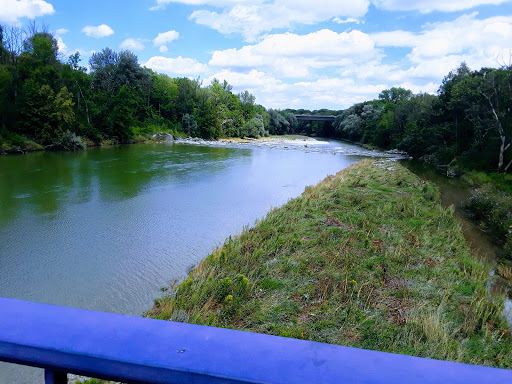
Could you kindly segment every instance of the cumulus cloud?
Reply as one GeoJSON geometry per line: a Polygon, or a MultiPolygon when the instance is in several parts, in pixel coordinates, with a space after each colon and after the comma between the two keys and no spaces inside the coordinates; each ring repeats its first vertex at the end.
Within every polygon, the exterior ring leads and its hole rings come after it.
{"type": "MultiPolygon", "coordinates": [[[[236,92],[247,90],[256,96],[258,102],[268,107],[343,108],[358,102],[377,97],[381,90],[394,86],[401,86],[416,92],[435,93],[443,77],[465,61],[471,68],[478,69],[483,66],[497,66],[500,54],[507,55],[512,49],[512,15],[482,18],[475,12],[446,21],[425,24],[418,31],[394,30],[370,34],[355,30],[340,33],[326,29],[302,35],[291,33],[263,34],[273,29],[328,21],[335,23],[362,23],[369,2],[322,1],[248,0],[243,1],[227,0],[159,0],[159,6],[174,2],[196,6],[190,17],[198,23],[207,25],[223,33],[239,33],[252,42],[243,47],[214,51],[207,66],[192,59],[155,57],[148,61],[148,67],[174,75],[204,76],[208,82],[215,78],[228,81],[236,92]],[[399,57],[394,48],[401,48],[399,57]]],[[[500,4],[510,0],[425,1],[371,0],[377,6],[383,9],[424,12],[442,11],[449,12],[489,4],[500,4]]]]}
{"type": "Polygon", "coordinates": [[[209,63],[210,66],[237,69],[243,68],[247,69],[254,68],[263,69],[274,73],[282,77],[297,78],[308,76],[311,70],[329,67],[338,67],[375,58],[380,55],[369,35],[356,31],[338,33],[330,30],[326,29],[305,35],[299,35],[290,33],[270,35],[265,37],[258,44],[245,46],[240,49],[231,49],[214,52],[209,63]]]}
{"type": "Polygon", "coordinates": [[[158,72],[162,72],[170,75],[191,76],[203,75],[208,69],[207,65],[201,63],[194,59],[188,58],[184,58],[180,56],[176,58],[170,58],[159,56],[153,56],[143,65],[158,72]]]}
{"type": "Polygon", "coordinates": [[[153,43],[155,47],[158,47],[160,52],[164,53],[168,51],[168,49],[167,45],[180,37],[179,32],[178,32],[174,30],[170,30],[170,31],[159,33],[155,39],[153,39],[153,43]]]}
{"type": "Polygon", "coordinates": [[[314,109],[328,107],[339,109],[348,107],[355,103],[375,98],[382,89],[388,88],[389,84],[382,82],[370,85],[361,83],[351,78],[327,77],[309,81],[285,82],[265,72],[253,70],[245,73],[235,72],[228,70],[223,70],[216,73],[207,79],[208,83],[215,78],[221,81],[225,80],[232,85],[235,92],[246,90],[256,96],[257,102],[271,108],[303,108],[314,109]]]}
{"type": "Polygon", "coordinates": [[[388,58],[385,65],[378,59],[349,65],[339,70],[339,75],[345,77],[353,77],[363,82],[376,82],[382,79],[395,86],[407,85],[412,91],[435,92],[444,76],[464,62],[474,69],[478,69],[482,67],[496,67],[503,56],[508,59],[509,53],[512,49],[512,16],[505,16],[477,19],[477,13],[461,16],[452,21],[425,25],[420,32],[415,33],[400,30],[371,34],[370,36],[378,49],[383,49],[385,53],[387,47],[409,48],[409,52],[393,61],[388,58]]]}
{"type": "Polygon", "coordinates": [[[109,36],[114,34],[114,30],[106,24],[101,24],[103,25],[95,26],[87,26],[82,29],[82,32],[86,34],[87,36],[96,38],[100,38],[109,36]]]}
{"type": "Polygon", "coordinates": [[[144,49],[145,47],[142,41],[137,39],[129,38],[127,39],[126,39],[120,44],[120,48],[124,50],[136,51],[140,51],[144,49]]]}
{"type": "Polygon", "coordinates": [[[372,34],[372,37],[378,47],[408,47],[412,49],[407,57],[411,62],[419,64],[434,61],[442,60],[446,61],[451,58],[455,58],[463,60],[471,60],[476,67],[496,64],[496,57],[502,53],[512,48],[512,16],[501,16],[482,19],[477,18],[478,13],[463,15],[453,21],[429,24],[420,33],[414,33],[403,31],[396,31],[372,34]]]}
{"type": "Polygon", "coordinates": [[[56,38],[58,49],[59,53],[65,56],[69,56],[71,54],[67,46],[64,42],[61,36],[57,35],[56,38]]]}
{"type": "Polygon", "coordinates": [[[372,0],[376,6],[389,11],[418,11],[422,13],[429,13],[435,11],[448,12],[452,12],[471,9],[483,5],[498,5],[511,2],[511,0],[449,0],[451,1],[443,0],[419,0],[415,1],[405,0],[372,0]]]}
{"type": "Polygon", "coordinates": [[[0,3],[0,22],[11,24],[15,24],[18,23],[20,18],[26,18],[33,19],[40,16],[53,14],[55,10],[52,4],[42,0],[2,0],[0,3]]]}
{"type": "Polygon", "coordinates": [[[371,0],[318,0],[314,2],[307,0],[243,0],[239,1],[233,0],[223,0],[219,1],[209,0],[158,0],[156,9],[170,3],[179,3],[198,6],[213,6],[221,9],[219,11],[207,9],[197,9],[191,14],[190,19],[194,20],[199,24],[210,27],[224,34],[239,33],[243,35],[247,41],[254,41],[263,33],[278,28],[287,28],[293,25],[311,25],[338,17],[358,19],[365,15],[368,9],[371,0]]]}
{"type": "Polygon", "coordinates": [[[55,31],[55,33],[57,36],[61,36],[65,34],[69,33],[69,30],[64,28],[60,28],[55,31]]]}
{"type": "Polygon", "coordinates": [[[332,21],[338,24],[351,23],[359,24],[364,22],[354,18],[350,18],[342,19],[338,17],[335,17],[332,21]]]}

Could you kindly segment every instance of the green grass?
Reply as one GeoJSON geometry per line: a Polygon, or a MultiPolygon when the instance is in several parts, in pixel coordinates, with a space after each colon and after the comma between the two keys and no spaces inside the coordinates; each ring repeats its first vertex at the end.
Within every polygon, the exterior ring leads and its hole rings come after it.
{"type": "Polygon", "coordinates": [[[261,221],[235,238],[229,238],[224,245],[201,262],[181,284],[172,287],[165,296],[155,301],[155,305],[146,315],[150,317],[229,328],[432,358],[508,368],[512,368],[512,344],[510,331],[501,315],[503,302],[500,298],[491,299],[485,288],[488,272],[481,263],[473,259],[452,211],[443,209],[439,202],[439,192],[435,186],[419,179],[397,163],[365,161],[324,180],[316,186],[307,188],[302,196],[271,212],[261,221]]]}

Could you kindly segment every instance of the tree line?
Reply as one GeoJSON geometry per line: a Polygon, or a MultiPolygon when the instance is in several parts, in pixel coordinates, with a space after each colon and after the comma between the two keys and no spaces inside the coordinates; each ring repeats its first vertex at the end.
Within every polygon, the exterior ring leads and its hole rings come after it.
{"type": "Polygon", "coordinates": [[[512,66],[505,65],[500,68],[483,68],[479,70],[471,70],[463,63],[455,70],[450,72],[443,80],[436,95],[424,93],[414,94],[409,90],[401,88],[393,88],[382,91],[377,99],[358,103],[344,110],[339,111],[319,110],[321,111],[290,110],[286,112],[314,114],[333,114],[337,116],[333,124],[322,122],[307,123],[299,122],[296,130],[303,133],[344,139],[374,146],[385,149],[399,149],[416,158],[420,158],[438,165],[445,165],[503,172],[512,172],[512,66]]]}
{"type": "Polygon", "coordinates": [[[255,103],[255,97],[246,91],[235,95],[229,83],[216,81],[204,87],[199,79],[173,78],[153,71],[140,65],[136,55],[129,51],[116,52],[109,48],[93,54],[89,62],[89,71],[80,64],[80,55],[76,53],[68,58],[60,58],[57,40],[50,32],[33,30],[29,33],[14,27],[0,27],[0,147],[18,146],[22,147],[39,146],[72,149],[77,146],[83,146],[85,141],[96,143],[108,140],[121,143],[133,141],[136,136],[162,131],[168,131],[208,139],[223,137],[260,137],[276,131],[271,125],[277,113],[255,103]]]}

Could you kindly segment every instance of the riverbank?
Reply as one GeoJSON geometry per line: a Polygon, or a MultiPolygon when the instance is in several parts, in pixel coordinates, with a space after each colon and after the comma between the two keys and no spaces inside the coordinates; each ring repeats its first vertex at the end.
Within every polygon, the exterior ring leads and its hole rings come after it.
{"type": "Polygon", "coordinates": [[[149,317],[231,328],[404,354],[508,368],[512,368],[512,344],[510,331],[501,315],[503,303],[500,299],[492,300],[484,287],[489,274],[483,264],[473,259],[452,211],[441,208],[437,187],[422,181],[397,163],[383,160],[362,162],[347,169],[313,187],[308,187],[302,196],[271,212],[253,228],[245,230],[241,235],[227,240],[224,245],[198,265],[181,284],[170,287],[167,295],[157,300],[154,307],[147,313],[149,317]]]}
{"type": "Polygon", "coordinates": [[[173,130],[133,128],[133,137],[127,142],[120,142],[114,139],[107,139],[95,142],[96,141],[85,140],[80,137],[68,132],[64,134],[61,140],[50,145],[44,146],[31,140],[19,135],[13,135],[9,138],[2,138],[0,135],[0,155],[21,154],[32,152],[49,151],[61,150],[65,151],[84,150],[91,147],[97,147],[129,144],[154,143],[165,141],[181,140],[186,138],[186,134],[173,130]]]}

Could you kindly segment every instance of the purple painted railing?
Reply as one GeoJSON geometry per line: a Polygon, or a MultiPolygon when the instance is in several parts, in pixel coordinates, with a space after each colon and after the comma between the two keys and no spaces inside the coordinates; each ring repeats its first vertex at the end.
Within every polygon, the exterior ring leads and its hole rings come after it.
{"type": "Polygon", "coordinates": [[[0,298],[0,360],[45,369],[45,384],[67,383],[67,373],[130,383],[377,383],[383,384],[414,383],[512,383],[512,371],[412,357],[231,330],[82,310],[0,298]]]}

